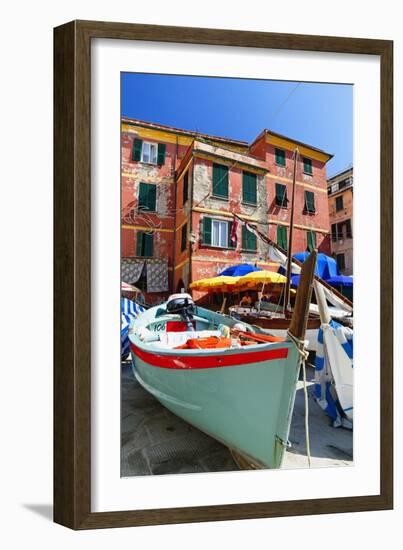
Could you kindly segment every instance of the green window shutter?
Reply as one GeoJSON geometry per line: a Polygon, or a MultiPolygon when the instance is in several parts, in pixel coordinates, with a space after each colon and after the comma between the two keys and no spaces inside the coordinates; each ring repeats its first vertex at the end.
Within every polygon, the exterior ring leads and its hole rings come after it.
{"type": "Polygon", "coordinates": [[[277,244],[286,251],[287,251],[288,246],[287,239],[287,230],[286,226],[277,225],[277,244]]]}
{"type": "Polygon", "coordinates": [[[244,250],[253,251],[257,249],[257,240],[256,235],[247,230],[246,225],[242,225],[242,249],[244,250]]]}
{"type": "Polygon", "coordinates": [[[156,212],[156,184],[151,184],[140,182],[139,189],[139,193],[138,204],[139,210],[149,211],[156,212]]]}
{"type": "Polygon", "coordinates": [[[141,160],[142,146],[142,140],[138,139],[134,139],[133,141],[132,152],[132,160],[135,161],[139,161],[141,160]]]}
{"type": "Polygon", "coordinates": [[[156,211],[156,196],[157,186],[154,184],[148,184],[149,189],[148,190],[148,200],[149,210],[152,211],[156,211]]]}
{"type": "Polygon", "coordinates": [[[275,152],[275,158],[276,164],[282,166],[286,166],[286,162],[285,151],[281,149],[277,149],[276,147],[275,152]]]}
{"type": "Polygon", "coordinates": [[[243,202],[245,202],[253,204],[257,204],[257,179],[256,175],[248,172],[243,172],[242,183],[242,198],[243,202]]]}
{"type": "Polygon", "coordinates": [[[152,257],[153,255],[153,234],[151,233],[145,233],[143,234],[144,242],[144,254],[142,254],[146,257],[152,257]]]}
{"type": "Polygon", "coordinates": [[[287,192],[287,187],[284,185],[277,183],[275,185],[276,200],[276,204],[277,206],[281,206],[286,208],[288,203],[287,192]]]}
{"type": "Polygon", "coordinates": [[[139,185],[138,204],[139,210],[144,210],[149,208],[147,208],[148,194],[148,184],[142,182],[141,181],[139,185]]]}
{"type": "Polygon", "coordinates": [[[160,143],[158,144],[157,163],[159,165],[164,165],[165,161],[166,149],[166,144],[160,143]]]}
{"type": "Polygon", "coordinates": [[[185,251],[187,246],[187,223],[186,223],[182,226],[181,241],[181,252],[185,251]]]}
{"type": "Polygon", "coordinates": [[[315,213],[315,204],[314,193],[310,191],[306,191],[304,192],[305,204],[305,211],[309,213],[315,213]]]}
{"type": "Polygon", "coordinates": [[[211,218],[207,217],[204,217],[203,220],[203,244],[210,245],[211,245],[212,231],[212,222],[211,218]]]}
{"type": "Polygon", "coordinates": [[[222,198],[228,198],[228,167],[224,165],[213,164],[213,182],[212,195],[222,198]]]}
{"type": "Polygon", "coordinates": [[[136,255],[142,257],[153,257],[153,233],[146,233],[142,231],[137,231],[136,255]]]}
{"type": "Polygon", "coordinates": [[[307,248],[309,252],[313,251],[316,247],[316,234],[314,231],[310,230],[308,231],[307,232],[307,248]]]}
{"type": "Polygon", "coordinates": [[[307,174],[312,174],[312,163],[311,159],[305,158],[304,156],[303,161],[303,171],[307,174]]]}

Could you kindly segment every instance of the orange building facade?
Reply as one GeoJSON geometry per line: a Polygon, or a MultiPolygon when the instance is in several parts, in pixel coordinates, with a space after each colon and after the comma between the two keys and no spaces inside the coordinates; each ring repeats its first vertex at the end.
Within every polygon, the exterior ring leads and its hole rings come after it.
{"type": "Polygon", "coordinates": [[[190,282],[203,278],[215,276],[228,266],[240,263],[252,263],[266,269],[277,270],[278,266],[268,259],[267,244],[257,237],[254,228],[285,248],[288,246],[293,164],[293,151],[297,146],[299,153],[296,175],[294,225],[292,253],[315,248],[330,254],[329,217],[327,194],[326,163],[332,157],[328,153],[265,129],[251,145],[242,141],[197,133],[141,121],[123,118],[121,136],[122,147],[122,280],[136,285],[145,292],[149,303],[155,303],[165,299],[172,292],[188,289],[190,282]]]}
{"type": "Polygon", "coordinates": [[[328,193],[329,215],[331,230],[331,252],[336,260],[339,270],[344,275],[353,275],[353,233],[352,229],[353,225],[353,169],[351,168],[336,175],[328,180],[328,193]]]}

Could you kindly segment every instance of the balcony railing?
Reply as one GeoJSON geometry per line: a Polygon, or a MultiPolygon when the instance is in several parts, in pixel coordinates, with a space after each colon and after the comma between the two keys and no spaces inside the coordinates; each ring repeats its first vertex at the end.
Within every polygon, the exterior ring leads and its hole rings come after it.
{"type": "Polygon", "coordinates": [[[329,195],[333,194],[343,189],[345,189],[353,186],[353,177],[350,177],[345,179],[328,186],[328,187],[327,191],[329,195]]]}

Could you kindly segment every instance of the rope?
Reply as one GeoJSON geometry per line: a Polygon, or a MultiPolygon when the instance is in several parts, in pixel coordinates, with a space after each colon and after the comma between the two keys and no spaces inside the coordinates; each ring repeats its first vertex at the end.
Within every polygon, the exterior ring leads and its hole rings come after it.
{"type": "Polygon", "coordinates": [[[309,468],[311,467],[310,437],[309,428],[309,405],[307,388],[306,381],[306,362],[310,353],[305,348],[305,341],[299,339],[292,334],[287,329],[287,333],[290,339],[292,340],[296,347],[300,357],[299,361],[302,368],[303,374],[303,382],[305,405],[305,428],[306,442],[307,456],[309,468]]]}

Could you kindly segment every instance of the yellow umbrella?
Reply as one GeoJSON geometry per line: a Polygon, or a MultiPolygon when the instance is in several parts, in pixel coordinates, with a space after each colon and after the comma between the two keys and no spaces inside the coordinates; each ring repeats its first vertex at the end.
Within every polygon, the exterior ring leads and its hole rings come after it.
{"type": "Polygon", "coordinates": [[[190,289],[199,291],[203,291],[214,290],[220,292],[220,291],[224,292],[228,290],[233,288],[237,283],[240,277],[223,276],[217,276],[217,277],[202,279],[195,281],[190,284],[190,289]]]}
{"type": "Polygon", "coordinates": [[[247,274],[239,278],[237,285],[241,286],[246,285],[250,288],[256,285],[263,284],[282,284],[286,283],[286,277],[276,272],[261,270],[263,271],[255,271],[247,274]]]}

